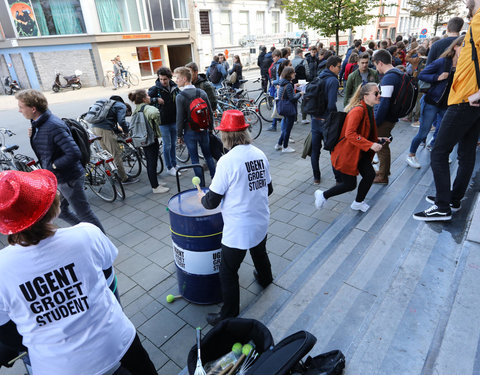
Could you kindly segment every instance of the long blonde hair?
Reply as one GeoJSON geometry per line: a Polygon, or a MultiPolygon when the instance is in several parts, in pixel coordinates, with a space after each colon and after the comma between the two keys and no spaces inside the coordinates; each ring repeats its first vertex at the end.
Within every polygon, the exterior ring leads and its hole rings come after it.
{"type": "Polygon", "coordinates": [[[344,109],[345,113],[351,110],[355,106],[359,105],[364,96],[368,94],[374,87],[378,87],[378,86],[375,82],[370,82],[359,86],[350,100],[348,104],[344,109]]]}

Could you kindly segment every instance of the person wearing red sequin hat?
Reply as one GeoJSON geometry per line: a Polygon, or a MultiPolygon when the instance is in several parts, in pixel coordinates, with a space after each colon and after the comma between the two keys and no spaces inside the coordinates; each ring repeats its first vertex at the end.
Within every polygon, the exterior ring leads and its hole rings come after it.
{"type": "Polygon", "coordinates": [[[55,174],[47,170],[37,170],[32,172],[8,171],[0,172],[0,232],[8,236],[9,246],[0,251],[0,342],[8,345],[11,338],[4,335],[5,327],[16,328],[22,337],[22,344],[27,348],[34,375],[69,374],[73,375],[102,374],[121,366],[138,375],[152,375],[157,373],[140,341],[135,329],[107,284],[103,271],[110,268],[118,254],[118,250],[97,226],[89,223],[81,223],[69,228],[58,228],[51,222],[60,214],[60,202],[55,174]]]}
{"type": "Polygon", "coordinates": [[[269,169],[269,163],[264,153],[258,148],[253,145],[243,113],[237,110],[229,110],[224,112],[220,125],[216,129],[221,132],[221,139],[225,148],[230,150],[218,160],[216,172],[208,191],[201,199],[202,205],[207,209],[213,209],[221,205],[224,224],[222,236],[222,256],[219,273],[223,300],[224,303],[220,312],[208,314],[207,320],[212,326],[224,319],[239,315],[240,298],[238,275],[238,271],[248,249],[249,250],[255,267],[254,276],[262,287],[267,287],[273,280],[270,261],[266,249],[267,234],[269,218],[268,196],[273,192],[272,181],[269,169]]]}

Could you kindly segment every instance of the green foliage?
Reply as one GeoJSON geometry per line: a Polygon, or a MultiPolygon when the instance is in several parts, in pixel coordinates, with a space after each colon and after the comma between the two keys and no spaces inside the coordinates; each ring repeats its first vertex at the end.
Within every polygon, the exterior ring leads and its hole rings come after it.
{"type": "Polygon", "coordinates": [[[379,4],[379,0],[284,0],[283,6],[286,11],[288,19],[293,22],[316,30],[321,34],[327,37],[335,35],[337,39],[337,51],[338,49],[338,36],[340,31],[345,31],[351,28],[367,24],[369,20],[377,16],[371,14],[371,10],[379,4]]]}
{"type": "Polygon", "coordinates": [[[416,17],[422,18],[434,16],[435,20],[434,27],[436,32],[437,27],[441,25],[445,21],[452,15],[457,13],[460,5],[458,0],[409,0],[408,3],[412,9],[410,12],[411,16],[416,17]]]}

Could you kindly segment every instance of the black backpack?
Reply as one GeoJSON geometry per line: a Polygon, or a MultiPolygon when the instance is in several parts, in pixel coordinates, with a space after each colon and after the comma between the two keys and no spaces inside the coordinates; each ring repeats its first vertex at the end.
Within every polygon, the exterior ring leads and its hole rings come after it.
{"type": "Polygon", "coordinates": [[[397,70],[392,70],[393,74],[397,74],[402,76],[402,81],[395,98],[391,101],[389,110],[392,116],[396,118],[401,118],[406,116],[414,109],[416,102],[418,94],[418,85],[412,77],[406,73],[401,72],[397,70]]]}
{"type": "Polygon", "coordinates": [[[307,78],[306,65],[308,68],[308,65],[305,60],[302,60],[295,68],[296,77],[294,77],[298,80],[306,80],[307,78]]]}
{"type": "Polygon", "coordinates": [[[223,76],[222,75],[222,74],[218,68],[218,65],[213,65],[210,67],[209,74],[209,79],[212,83],[216,84],[220,82],[223,76]]]}
{"type": "Polygon", "coordinates": [[[303,112],[314,116],[318,116],[326,112],[327,106],[327,100],[324,87],[325,86],[322,80],[318,77],[313,80],[307,84],[303,98],[303,112]]]}
{"type": "Polygon", "coordinates": [[[75,142],[79,148],[81,153],[81,158],[80,160],[83,167],[85,167],[90,160],[91,156],[91,152],[89,139],[89,135],[86,129],[77,121],[73,119],[65,118],[61,118],[68,127],[75,142]]]}
{"type": "Polygon", "coordinates": [[[343,112],[331,112],[328,116],[324,124],[323,129],[323,139],[324,143],[323,148],[328,151],[332,151],[336,145],[340,140],[340,136],[347,113],[343,112]]]}

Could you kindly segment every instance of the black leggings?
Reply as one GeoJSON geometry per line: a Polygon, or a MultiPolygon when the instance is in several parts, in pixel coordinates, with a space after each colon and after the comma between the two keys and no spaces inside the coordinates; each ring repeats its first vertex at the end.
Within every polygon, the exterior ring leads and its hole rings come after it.
{"type": "Polygon", "coordinates": [[[159,142],[157,138],[153,144],[142,148],[145,155],[147,167],[147,174],[152,188],[154,189],[159,186],[157,175],[157,167],[159,155],[159,142]]]}
{"type": "MultiPolygon", "coordinates": [[[[363,202],[372,184],[375,177],[375,171],[371,163],[370,158],[363,154],[360,159],[358,165],[358,169],[362,179],[359,184],[355,201],[358,202],[363,202]]],[[[340,178],[341,182],[323,193],[325,199],[351,191],[355,189],[357,184],[357,180],[356,176],[348,175],[337,171],[336,177],[340,178]]]]}
{"type": "Polygon", "coordinates": [[[158,375],[154,365],[150,359],[148,354],[142,345],[139,339],[138,334],[136,334],[135,338],[130,347],[120,361],[122,367],[126,369],[133,375],[158,375]]]}

